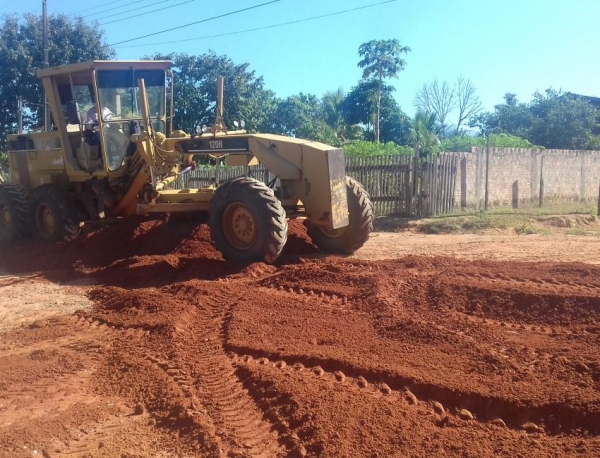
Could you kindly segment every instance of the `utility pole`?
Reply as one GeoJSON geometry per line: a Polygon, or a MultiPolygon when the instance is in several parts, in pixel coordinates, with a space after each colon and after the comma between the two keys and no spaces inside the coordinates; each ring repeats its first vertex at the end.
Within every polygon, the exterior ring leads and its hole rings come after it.
{"type": "MultiPolygon", "coordinates": [[[[47,0],[42,0],[42,5],[43,9],[42,14],[43,36],[43,68],[49,68],[48,45],[48,23],[47,4],[47,0]]],[[[44,131],[48,131],[50,122],[49,116],[49,112],[47,100],[47,96],[45,90],[44,91],[44,131]]]]}
{"type": "Polygon", "coordinates": [[[23,127],[22,123],[23,119],[22,114],[23,116],[23,100],[22,96],[18,96],[17,101],[17,118],[18,130],[18,134],[22,134],[23,132],[23,127]]]}
{"type": "Polygon", "coordinates": [[[486,159],[485,182],[485,190],[484,205],[484,209],[487,213],[488,209],[489,199],[489,166],[490,144],[490,135],[488,132],[487,136],[486,147],[486,159]]]}

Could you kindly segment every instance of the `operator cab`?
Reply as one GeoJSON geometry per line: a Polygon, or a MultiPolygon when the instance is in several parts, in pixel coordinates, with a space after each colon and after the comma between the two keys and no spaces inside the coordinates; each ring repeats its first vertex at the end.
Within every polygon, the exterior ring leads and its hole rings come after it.
{"type": "MultiPolygon", "coordinates": [[[[167,134],[167,102],[166,91],[168,82],[171,77],[170,62],[156,61],[122,62],[95,61],[87,63],[70,65],[56,69],[41,70],[39,73],[46,86],[51,85],[57,103],[53,113],[58,113],[62,116],[54,116],[55,127],[66,134],[65,151],[68,160],[80,170],[91,173],[104,170],[108,172],[118,171],[135,151],[135,146],[130,140],[131,135],[140,132],[140,126],[143,125],[142,104],[139,87],[139,80],[144,80],[148,98],[150,121],[155,131],[167,134]]],[[[48,98],[52,107],[52,97],[48,98]]]]}

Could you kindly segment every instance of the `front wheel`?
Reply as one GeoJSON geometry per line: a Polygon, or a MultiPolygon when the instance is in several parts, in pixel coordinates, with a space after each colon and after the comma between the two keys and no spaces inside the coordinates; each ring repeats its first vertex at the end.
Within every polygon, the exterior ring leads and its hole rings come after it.
{"type": "Polygon", "coordinates": [[[349,219],[349,223],[347,226],[329,231],[314,225],[308,220],[305,221],[307,232],[313,243],[322,250],[329,253],[344,254],[351,254],[360,248],[366,243],[373,228],[374,213],[372,204],[368,194],[361,184],[350,177],[346,177],[346,183],[349,219]]]}
{"type": "Polygon", "coordinates": [[[80,225],[81,217],[75,199],[67,193],[51,185],[45,185],[36,189],[31,199],[29,207],[29,214],[30,226],[33,230],[36,238],[51,242],[71,241],[78,237],[82,231],[80,225]]]}
{"type": "Polygon", "coordinates": [[[285,211],[280,202],[275,196],[273,190],[260,181],[246,177],[241,177],[219,186],[212,199],[209,214],[209,224],[212,238],[217,248],[226,260],[237,260],[246,262],[263,261],[270,263],[274,262],[281,252],[287,240],[287,233],[288,225],[285,211]]]}

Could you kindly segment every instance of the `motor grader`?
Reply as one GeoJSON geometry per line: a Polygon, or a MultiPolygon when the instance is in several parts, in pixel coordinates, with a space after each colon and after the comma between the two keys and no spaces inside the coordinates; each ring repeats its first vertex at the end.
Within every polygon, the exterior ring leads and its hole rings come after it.
{"type": "Polygon", "coordinates": [[[38,70],[52,115],[53,131],[7,135],[10,175],[8,182],[0,184],[0,239],[5,242],[27,234],[49,242],[74,241],[87,223],[117,220],[135,215],[147,215],[155,213],[207,212],[212,240],[225,259],[273,262],[280,254],[287,240],[288,218],[303,218],[312,241],[325,252],[350,254],[365,243],[372,228],[373,210],[368,194],[358,182],[346,176],[343,150],[320,143],[272,134],[251,134],[241,129],[227,130],[223,123],[222,108],[223,89],[219,89],[215,124],[190,134],[173,129],[173,75],[170,61],[93,61],[38,70]],[[175,189],[174,182],[194,168],[196,159],[203,154],[222,158],[226,166],[247,166],[261,162],[277,179],[267,184],[247,176],[197,189],[175,189]]]}

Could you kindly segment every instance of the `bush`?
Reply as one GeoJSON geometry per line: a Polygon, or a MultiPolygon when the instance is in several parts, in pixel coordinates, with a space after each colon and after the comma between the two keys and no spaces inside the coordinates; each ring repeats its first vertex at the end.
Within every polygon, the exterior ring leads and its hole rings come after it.
{"type": "Polygon", "coordinates": [[[0,152],[0,176],[5,179],[9,178],[8,177],[9,164],[8,159],[7,153],[3,152],[0,152]]]}
{"type": "MultiPolygon", "coordinates": [[[[441,151],[450,152],[470,152],[472,147],[485,147],[487,143],[486,137],[455,136],[443,140],[441,144],[441,151]]],[[[490,135],[490,146],[495,147],[518,148],[542,148],[532,144],[527,140],[519,137],[502,133],[500,134],[494,134],[490,135]]]]}
{"type": "Polygon", "coordinates": [[[411,155],[415,153],[412,148],[407,146],[400,146],[393,142],[382,143],[378,143],[361,140],[345,145],[343,148],[347,156],[369,156],[392,155],[411,155]]]}

